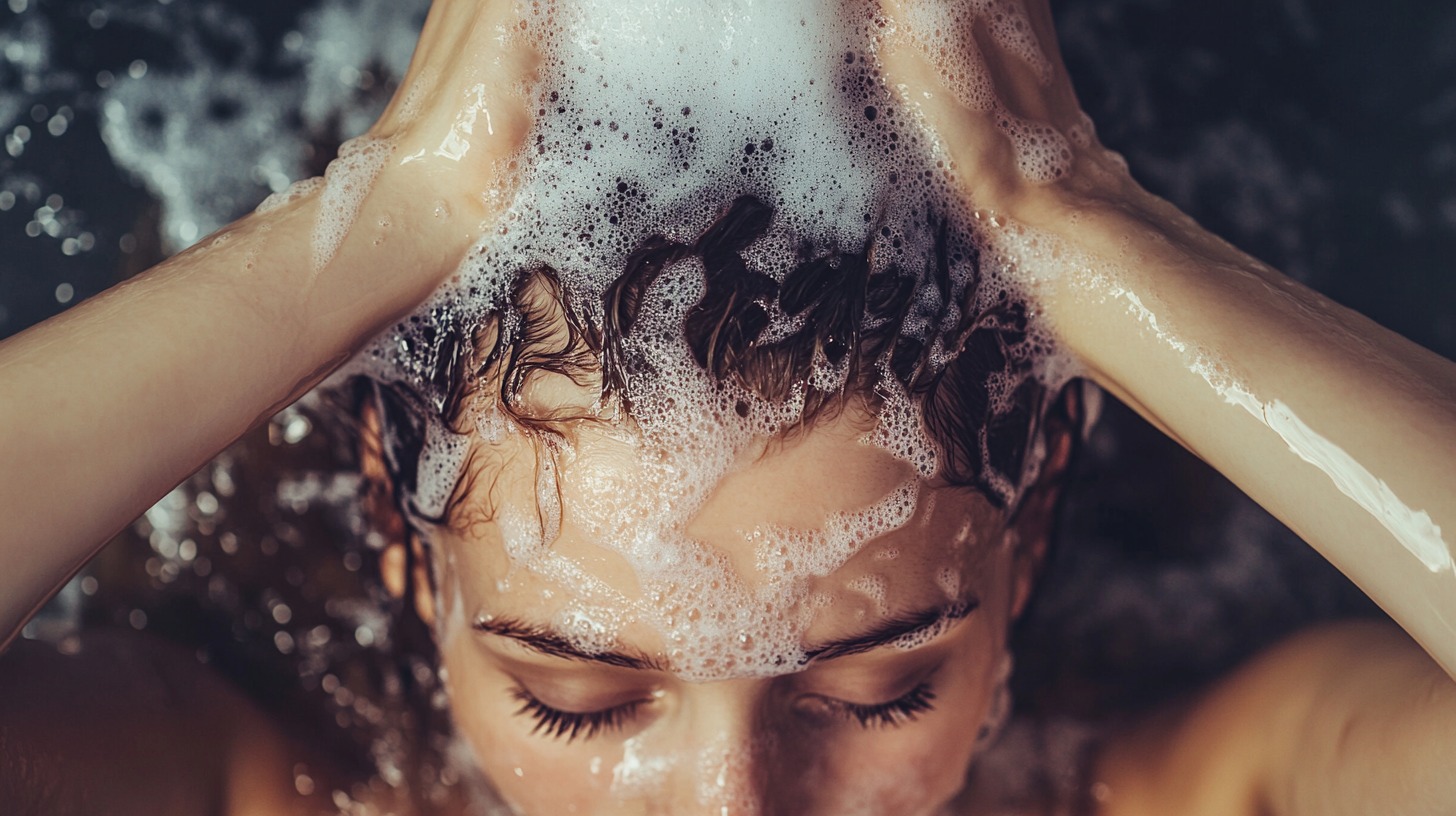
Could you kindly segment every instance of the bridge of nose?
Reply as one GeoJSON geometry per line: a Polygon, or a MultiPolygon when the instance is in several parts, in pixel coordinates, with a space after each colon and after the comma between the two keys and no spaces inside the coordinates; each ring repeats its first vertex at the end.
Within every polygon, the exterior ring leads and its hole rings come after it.
{"type": "Polygon", "coordinates": [[[778,706],[777,695],[783,681],[771,679],[738,679],[694,685],[683,693],[678,738],[691,747],[678,767],[673,792],[675,816],[769,816],[776,813],[773,792],[782,785],[778,777],[793,764],[784,754],[784,730],[780,721],[787,713],[778,706]]]}

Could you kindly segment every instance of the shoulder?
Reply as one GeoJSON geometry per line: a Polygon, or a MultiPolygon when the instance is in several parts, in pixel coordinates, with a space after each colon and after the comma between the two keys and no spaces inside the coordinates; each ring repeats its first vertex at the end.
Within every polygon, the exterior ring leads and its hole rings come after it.
{"type": "Polygon", "coordinates": [[[1153,816],[1175,812],[1187,816],[1275,813],[1270,800],[1287,779],[1303,771],[1300,760],[1316,707],[1321,720],[1335,726],[1363,703],[1359,695],[1342,695],[1332,690],[1346,686],[1353,673],[1389,671],[1403,661],[1429,664],[1429,659],[1400,629],[1386,622],[1352,621],[1322,625],[1296,634],[1259,655],[1191,699],[1157,713],[1107,742],[1095,769],[1100,816],[1153,816]]]}
{"type": "Polygon", "coordinates": [[[0,656],[0,800],[22,803],[19,813],[54,814],[105,812],[116,814],[217,813],[305,813],[319,811],[296,795],[294,769],[305,756],[254,704],[191,655],[157,639],[129,632],[90,633],[64,651],[50,644],[20,641],[0,656]]]}

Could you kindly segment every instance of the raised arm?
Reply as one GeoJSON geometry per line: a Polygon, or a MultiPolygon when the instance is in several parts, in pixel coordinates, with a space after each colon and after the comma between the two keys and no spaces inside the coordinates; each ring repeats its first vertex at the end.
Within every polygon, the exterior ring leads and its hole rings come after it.
{"type": "MultiPolygon", "coordinates": [[[[1119,159],[1099,146],[1081,114],[1058,55],[1046,1],[1026,0],[1029,21],[1051,68],[1046,71],[1002,44],[982,20],[968,49],[938,51],[923,47],[924,4],[885,0],[893,34],[883,56],[887,71],[937,134],[971,205],[979,208],[990,247],[1019,267],[1044,320],[1095,381],[1216,468],[1340,568],[1420,644],[1378,624],[1343,625],[1301,635],[1108,749],[1098,770],[1106,787],[1098,812],[1110,815],[1250,813],[1314,816],[1379,812],[1450,814],[1456,802],[1450,769],[1456,756],[1456,426],[1456,365],[1284,277],[1211,234],[1134,182],[1119,159]],[[1005,112],[1069,133],[1065,171],[1051,183],[1034,183],[1019,171],[1005,112]],[[989,105],[966,92],[988,87],[997,95],[989,105]]],[[[1004,12],[1021,2],[990,3],[1004,12]]]]}
{"type": "MultiPolygon", "coordinates": [[[[891,38],[886,67],[939,136],[972,205],[982,209],[989,242],[1022,265],[1023,276],[1063,348],[1080,359],[1092,379],[1217,469],[1339,567],[1456,677],[1456,365],[1302,286],[1219,239],[1132,181],[1121,161],[1096,143],[1061,66],[1045,0],[1029,0],[1026,9],[1052,70],[1042,76],[1032,63],[998,44],[983,21],[977,24],[978,51],[999,102],[980,109],[963,91],[965,80],[945,81],[946,57],[916,45],[916,18],[891,1],[885,5],[906,34],[891,38]],[[1017,171],[1017,153],[997,120],[1004,111],[1069,133],[1067,173],[1040,185],[1017,171]]],[[[961,59],[949,73],[974,76],[977,67],[961,59]]]]}
{"type": "Polygon", "coordinates": [[[1079,242],[1094,253],[1085,269],[1049,286],[1048,309],[1061,340],[1089,365],[1095,379],[1237,484],[1357,583],[1456,677],[1456,577],[1451,546],[1456,540],[1456,365],[1295,283],[1178,217],[1171,207],[1139,191],[1110,205],[1076,203],[1091,229],[1079,242]]]}
{"type": "Polygon", "coordinates": [[[517,93],[535,58],[523,47],[502,47],[499,42],[514,5],[507,0],[442,0],[433,7],[402,91],[366,138],[347,146],[330,169],[326,186],[315,185],[287,202],[247,217],[157,267],[0,344],[0,555],[0,647],[9,641],[29,616],[113,534],[254,424],[291,401],[346,359],[352,350],[424,299],[455,266],[493,214],[487,191],[501,183],[499,163],[511,155],[529,124],[517,93]],[[490,129],[469,126],[481,112],[492,117],[490,129]]]}

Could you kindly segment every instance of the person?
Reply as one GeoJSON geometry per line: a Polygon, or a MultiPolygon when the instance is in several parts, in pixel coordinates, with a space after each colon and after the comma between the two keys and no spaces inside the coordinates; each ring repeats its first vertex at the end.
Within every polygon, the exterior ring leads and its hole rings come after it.
{"type": "MultiPolygon", "coordinates": [[[[501,797],[523,813],[955,813],[997,812],[962,785],[1003,704],[1007,628],[1027,601],[1083,410],[1075,389],[1037,398],[1037,421],[1005,449],[984,443],[957,460],[957,447],[989,425],[984,412],[942,412],[931,474],[884,448],[860,443],[882,417],[873,388],[848,388],[804,423],[744,446],[686,520],[685,555],[646,580],[630,549],[605,545],[634,531],[661,458],[635,438],[631,403],[614,415],[603,395],[630,387],[613,379],[611,333],[579,327],[548,271],[525,277],[511,293],[529,331],[483,326],[446,393],[478,417],[506,417],[460,429],[470,441],[462,477],[441,514],[418,513],[408,391],[381,386],[361,403],[361,462],[387,533],[383,583],[435,627],[457,731],[501,797]],[[978,465],[985,450],[1043,451],[1027,490],[1000,495],[978,465]],[[805,573],[799,559],[846,552],[805,573]]],[[[1143,191],[1089,133],[1056,183],[1034,183],[1022,171],[996,107],[974,104],[940,55],[896,40],[878,56],[956,167],[957,192],[982,212],[989,239],[1061,260],[1058,273],[1036,280],[1034,307],[1090,378],[1221,471],[1349,575],[1403,627],[1337,625],[1293,638],[1201,694],[1106,741],[1066,806],[1102,813],[1442,813],[1456,800],[1448,756],[1456,732],[1456,597],[1450,531],[1455,366],[1280,276],[1143,191]]],[[[539,55],[494,35],[513,20],[511,3],[440,1],[432,8],[405,89],[373,130],[414,162],[386,162],[326,264],[312,263],[320,194],[307,194],[245,219],[140,277],[0,345],[5,461],[34,463],[3,474],[3,621],[12,638],[26,618],[109,536],[234,438],[308,389],[452,274],[502,205],[477,193],[498,177],[533,125],[513,90],[539,55]],[[459,99],[483,88],[494,125],[466,153],[440,156],[459,99]]],[[[327,784],[299,786],[294,768],[309,750],[240,701],[236,693],[165,648],[105,641],[74,659],[15,643],[0,660],[0,795],[26,812],[312,812],[330,806],[327,784]],[[136,735],[133,751],[87,739],[99,729],[136,735]],[[129,671],[95,671],[141,648],[129,671]]],[[[1054,50],[1047,71],[989,41],[978,52],[1006,109],[1070,132],[1081,123],[1078,103],[1054,50]]],[[[717,379],[766,395],[799,376],[755,358],[741,303],[687,334],[697,365],[717,379]]],[[[694,241],[651,249],[698,257],[734,239],[711,227],[694,241]]],[[[722,226],[752,224],[760,203],[725,201],[722,226]]],[[[1053,43],[1050,8],[1026,4],[1036,41],[1053,43]]],[[[895,361],[870,330],[850,358],[895,361]]],[[[626,289],[620,336],[629,336],[642,292],[626,289]]],[[[965,357],[967,383],[992,373],[984,358],[965,357]]],[[[886,20],[911,19],[894,1],[882,6],[886,20]]],[[[805,336],[823,353],[836,334],[805,336]]]]}

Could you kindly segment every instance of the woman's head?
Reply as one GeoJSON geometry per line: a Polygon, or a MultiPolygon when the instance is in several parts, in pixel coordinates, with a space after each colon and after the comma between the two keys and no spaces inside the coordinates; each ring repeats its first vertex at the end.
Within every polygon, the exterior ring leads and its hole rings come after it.
{"type": "Polygon", "coordinates": [[[990,299],[950,282],[948,257],[930,257],[922,270],[875,265],[876,235],[852,253],[804,248],[782,282],[755,271],[745,257],[773,220],[768,207],[745,196],[691,242],[645,241],[598,303],[581,303],[549,269],[522,274],[506,310],[482,326],[444,328],[431,402],[399,387],[383,388],[372,412],[383,431],[373,455],[416,524],[417,569],[407,576],[402,542],[385,560],[386,582],[401,592],[412,581],[420,614],[435,626],[458,730],[502,795],[528,812],[845,812],[860,802],[867,812],[909,813],[932,808],[955,792],[981,734],[994,715],[1007,665],[1006,630],[1025,600],[1046,537],[1055,493],[1048,481],[1064,464],[1072,438],[1064,404],[1048,415],[1046,390],[1031,374],[1025,314],[1006,294],[990,299]],[[433,519],[410,504],[434,421],[446,426],[465,454],[445,510],[433,519]]]}

